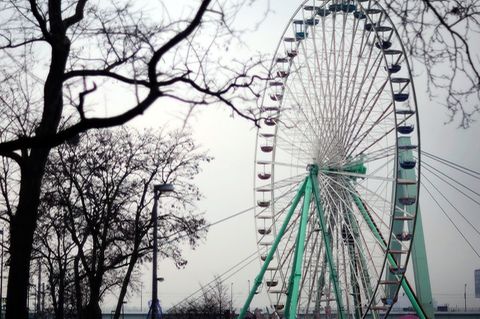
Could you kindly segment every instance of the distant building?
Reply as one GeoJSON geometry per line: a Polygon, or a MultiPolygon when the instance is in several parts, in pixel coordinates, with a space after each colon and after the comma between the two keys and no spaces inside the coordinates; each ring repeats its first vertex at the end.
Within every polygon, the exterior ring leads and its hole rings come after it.
{"type": "Polygon", "coordinates": [[[476,298],[480,298],[480,269],[476,269],[474,273],[475,281],[475,296],[476,298]]]}

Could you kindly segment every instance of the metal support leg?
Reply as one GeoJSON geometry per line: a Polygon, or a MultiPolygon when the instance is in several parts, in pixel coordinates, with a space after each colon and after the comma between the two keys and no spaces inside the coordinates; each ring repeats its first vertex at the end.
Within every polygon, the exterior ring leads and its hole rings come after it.
{"type": "Polygon", "coordinates": [[[417,219],[415,229],[415,234],[413,242],[412,255],[412,259],[416,294],[429,319],[434,319],[435,318],[431,287],[425,245],[422,220],[420,212],[420,208],[418,208],[417,215],[417,219]]]}
{"type": "Polygon", "coordinates": [[[267,256],[258,275],[255,279],[249,294],[245,303],[241,310],[238,318],[243,319],[245,316],[252,300],[255,294],[263,279],[265,273],[281,240],[290,221],[300,200],[304,194],[308,178],[307,178],[299,189],[286,216],[286,217],[277,235],[267,256]]]}
{"type": "MultiPolygon", "coordinates": [[[[387,248],[387,245],[376,226],[372,220],[361,199],[356,195],[352,194],[353,199],[358,208],[366,222],[375,237],[379,242],[384,250],[387,248]]],[[[401,285],[410,301],[413,307],[421,319],[428,319],[427,315],[426,315],[413,291],[407,281],[402,277],[401,285]]],[[[397,263],[395,259],[392,254],[388,253],[387,255],[387,259],[389,263],[392,267],[397,267],[397,263]]]]}
{"type": "Polygon", "coordinates": [[[325,250],[330,273],[330,278],[333,285],[337,304],[337,317],[341,319],[347,318],[344,311],[343,298],[338,279],[338,274],[336,269],[332,251],[331,248],[331,238],[327,228],[326,222],[323,210],[321,203],[320,192],[317,179],[317,172],[313,171],[309,174],[313,185],[313,190],[321,232],[323,237],[323,241],[325,246],[325,250]]]}
{"type": "Polygon", "coordinates": [[[306,228],[310,210],[311,197],[312,191],[312,183],[311,178],[308,178],[305,190],[304,200],[299,229],[296,248],[295,249],[294,263],[292,266],[292,270],[289,287],[289,294],[287,298],[285,318],[290,319],[295,319],[296,317],[297,307],[299,295],[299,288],[302,272],[302,266],[305,244],[306,228]]]}

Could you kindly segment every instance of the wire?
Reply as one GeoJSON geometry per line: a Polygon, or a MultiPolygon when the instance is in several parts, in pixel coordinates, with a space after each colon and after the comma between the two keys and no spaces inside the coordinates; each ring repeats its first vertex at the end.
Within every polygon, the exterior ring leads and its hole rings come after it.
{"type": "Polygon", "coordinates": [[[457,213],[472,227],[478,235],[480,235],[480,231],[457,209],[448,199],[426,176],[422,172],[422,175],[430,184],[443,198],[446,202],[448,202],[453,209],[456,210],[457,213]]]}
{"type": "MultiPolygon", "coordinates": [[[[251,207],[246,209],[216,221],[209,224],[203,226],[198,229],[197,231],[201,231],[206,229],[212,226],[214,226],[244,214],[254,209],[256,207],[254,206],[251,207]]],[[[190,235],[189,234],[186,234],[179,236],[172,239],[167,242],[167,243],[171,243],[178,240],[186,237],[190,235]]],[[[166,238],[168,239],[184,231],[177,231],[177,232],[170,235],[166,238]]]]}
{"type": "MultiPolygon", "coordinates": [[[[460,230],[447,213],[431,193],[428,188],[427,189],[424,185],[423,187],[440,209],[454,227],[461,236],[474,252],[480,259],[480,254],[476,251],[474,247],[471,243],[460,230]]],[[[428,182],[428,178],[424,178],[427,180],[428,182]]]]}
{"type": "Polygon", "coordinates": [[[424,161],[424,162],[421,163],[424,164],[434,170],[440,174],[444,176],[455,183],[465,188],[473,193],[478,196],[480,196],[480,193],[477,192],[453,178],[444,173],[433,166],[429,164],[424,161]]]}
{"type": "MultiPolygon", "coordinates": [[[[437,174],[431,171],[431,169],[427,166],[424,167],[424,168],[438,178],[444,182],[448,185],[456,190],[474,202],[479,205],[480,205],[480,202],[476,200],[469,195],[464,192],[457,187],[453,185],[437,174]]],[[[471,191],[475,193],[472,189],[471,191]]],[[[466,188],[470,190],[468,187],[466,188]]]]}
{"type": "MultiPolygon", "coordinates": [[[[247,263],[226,278],[224,280],[228,279],[239,271],[243,269],[252,262],[256,260],[257,251],[256,251],[244,258],[239,262],[234,265],[220,275],[215,278],[206,285],[206,286],[210,288],[206,291],[208,291],[214,288],[214,286],[209,286],[211,285],[218,279],[216,278],[221,278],[230,272],[234,269],[238,267],[249,259],[253,259],[247,263]],[[255,256],[255,258],[251,257],[255,256]]],[[[201,287],[195,291],[188,296],[183,299],[170,308],[170,309],[174,309],[181,304],[186,301],[190,299],[196,294],[204,290],[204,287],[201,287]]],[[[193,300],[196,300],[200,297],[198,297],[193,300]]],[[[221,282],[223,283],[223,279],[221,282]]]]}
{"type": "Polygon", "coordinates": [[[432,154],[423,150],[422,149],[422,154],[426,155],[426,156],[436,160],[446,165],[462,172],[470,176],[475,178],[480,179],[480,172],[478,172],[472,169],[470,169],[455,163],[432,154]],[[473,176],[476,175],[478,176],[473,176]]]}

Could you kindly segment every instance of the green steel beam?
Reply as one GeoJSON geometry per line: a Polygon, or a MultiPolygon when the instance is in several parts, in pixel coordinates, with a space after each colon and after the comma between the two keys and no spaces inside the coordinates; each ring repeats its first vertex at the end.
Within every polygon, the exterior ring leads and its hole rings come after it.
{"type": "Polygon", "coordinates": [[[413,240],[412,257],[415,286],[416,288],[416,294],[429,319],[434,319],[435,317],[432,294],[428,265],[426,254],[425,243],[423,229],[422,219],[420,211],[418,207],[417,213],[414,239],[413,240]]]}
{"type": "MultiPolygon", "coordinates": [[[[353,217],[353,212],[352,207],[348,207],[347,214],[347,219],[346,219],[351,226],[353,233],[354,238],[357,243],[357,250],[358,250],[361,272],[360,274],[363,286],[364,286],[368,293],[368,296],[373,296],[373,291],[370,280],[370,276],[367,270],[367,263],[364,250],[361,244],[360,232],[358,224],[354,216],[353,217]]],[[[378,317],[377,313],[373,313],[373,319],[377,319],[378,317]]]]}
{"type": "Polygon", "coordinates": [[[287,298],[285,314],[285,318],[290,319],[296,319],[297,306],[299,297],[299,288],[302,272],[302,265],[305,246],[305,242],[307,223],[309,215],[312,191],[312,183],[311,178],[308,177],[305,192],[303,206],[300,222],[300,224],[296,246],[295,251],[294,262],[292,266],[289,288],[289,293],[287,298]]]}
{"type": "Polygon", "coordinates": [[[318,172],[318,168],[315,164],[310,167],[310,173],[309,178],[312,180],[313,190],[321,232],[323,237],[323,241],[325,246],[325,250],[330,273],[330,279],[333,284],[335,296],[337,303],[337,317],[341,319],[347,318],[344,309],[342,293],[339,284],[338,276],[331,248],[331,238],[330,234],[327,229],[326,223],[323,210],[321,203],[320,192],[318,183],[317,178],[318,172]]]}
{"type": "MultiPolygon", "coordinates": [[[[387,249],[387,244],[381,235],[376,226],[370,217],[370,215],[367,211],[362,201],[356,194],[352,194],[354,201],[373,234],[379,242],[382,248],[385,250],[387,249]]],[[[428,318],[421,306],[414,293],[407,281],[402,276],[401,285],[410,301],[414,309],[420,318],[421,319],[428,319],[428,318]]],[[[397,263],[395,259],[391,253],[387,253],[387,259],[389,263],[392,267],[398,267],[397,263]]],[[[398,277],[395,278],[398,279],[398,277]]]]}
{"type": "MultiPolygon", "coordinates": [[[[290,308],[291,298],[293,290],[293,280],[295,273],[295,269],[296,261],[298,257],[297,253],[300,237],[300,231],[298,231],[297,234],[295,244],[295,252],[293,256],[292,267],[287,287],[288,287],[287,294],[287,300],[285,308],[285,318],[289,318],[288,317],[290,311],[290,308]]],[[[301,220],[303,215],[304,214],[301,214],[300,219],[301,220]]],[[[306,193],[304,196],[304,201],[305,199],[306,193]]],[[[303,213],[303,208],[302,211],[303,213]]]]}
{"type": "Polygon", "coordinates": [[[242,308],[238,318],[243,319],[245,316],[250,306],[250,304],[256,292],[262,281],[266,271],[280,242],[291,219],[300,200],[303,196],[305,192],[305,188],[308,180],[308,177],[307,177],[298,191],[292,203],[290,208],[280,229],[264,262],[260,271],[253,283],[251,290],[243,307],[242,308]]]}

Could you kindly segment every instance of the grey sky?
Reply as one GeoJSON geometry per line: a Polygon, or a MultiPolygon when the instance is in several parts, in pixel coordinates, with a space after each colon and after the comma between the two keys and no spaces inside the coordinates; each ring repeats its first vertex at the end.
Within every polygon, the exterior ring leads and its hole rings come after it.
{"type": "MultiPolygon", "coordinates": [[[[226,108],[210,107],[194,113],[189,122],[197,142],[216,159],[206,166],[196,181],[206,198],[198,206],[198,212],[204,212],[207,219],[212,222],[253,206],[253,169],[256,131],[250,123],[237,117],[233,118],[226,108]]],[[[163,306],[168,308],[212,279],[214,275],[220,274],[256,250],[253,211],[211,228],[204,243],[194,251],[187,251],[186,255],[189,262],[185,269],[177,270],[171,262],[165,261],[160,262],[158,272],[166,280],[159,286],[159,295],[163,306]]],[[[467,282],[468,306],[480,306],[480,299],[474,299],[473,282],[474,269],[480,268],[480,259],[474,254],[422,188],[421,204],[434,298],[441,304],[463,305],[463,285],[467,282]]],[[[468,130],[457,129],[455,124],[443,125],[449,119],[446,110],[426,97],[425,79],[420,76],[415,81],[419,103],[422,149],[480,172],[480,124],[476,123],[468,130]]],[[[237,52],[242,55],[252,54],[257,51],[265,53],[273,53],[283,29],[299,1],[284,1],[281,5],[276,4],[273,13],[262,23],[257,31],[245,33],[242,39],[248,47],[240,47],[237,52]]],[[[169,105],[159,104],[134,121],[133,125],[147,127],[167,126],[175,129],[185,111],[173,103],[169,105]]],[[[248,279],[253,282],[261,263],[257,260],[226,282],[228,286],[233,281],[234,306],[238,308],[242,305],[247,294],[248,279]]],[[[452,192],[443,184],[437,184],[446,194],[476,226],[480,228],[479,207],[469,202],[457,192],[452,192]]],[[[258,19],[265,8],[258,6],[241,14],[236,21],[250,28],[258,19]]],[[[457,216],[453,210],[445,206],[448,212],[476,247],[480,247],[480,240],[457,216]]],[[[151,290],[149,267],[145,267],[143,292],[144,310],[151,290]]],[[[127,308],[140,308],[140,294],[134,294],[128,298],[127,308]]],[[[267,306],[267,298],[260,294],[252,306],[267,306]]],[[[103,309],[109,310],[113,305],[107,299],[103,309]]],[[[480,183],[470,185],[475,191],[480,191],[480,183]]],[[[172,1],[166,1],[166,6],[171,5],[172,1]]],[[[454,175],[459,179],[464,176],[454,175]]]]}

